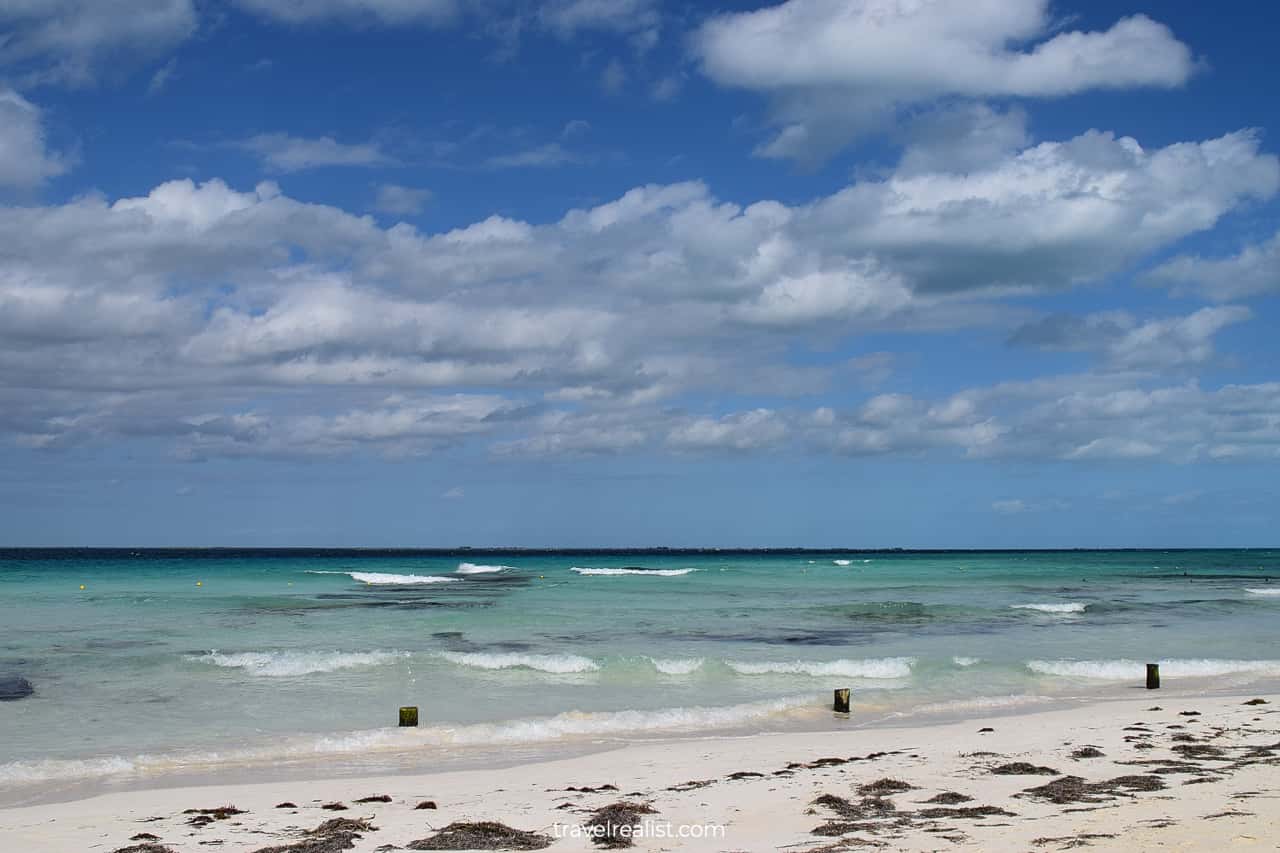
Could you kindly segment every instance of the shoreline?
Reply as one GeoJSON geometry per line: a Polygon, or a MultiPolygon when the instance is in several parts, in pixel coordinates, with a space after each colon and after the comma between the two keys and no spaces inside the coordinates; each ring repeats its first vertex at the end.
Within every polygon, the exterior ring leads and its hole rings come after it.
{"type": "Polygon", "coordinates": [[[172,850],[253,850],[300,841],[300,832],[335,817],[368,818],[379,829],[348,840],[356,852],[423,839],[451,821],[492,821],[552,835],[552,850],[595,850],[588,838],[553,835],[580,825],[589,811],[621,800],[644,802],[657,811],[642,826],[724,827],[718,838],[637,837],[634,850],[695,850],[816,849],[851,838],[897,850],[938,849],[942,838],[948,849],[1057,849],[1032,841],[1092,834],[1089,844],[1099,849],[1146,849],[1143,844],[1182,844],[1181,849],[1217,849],[1225,831],[1243,847],[1280,834],[1280,691],[1234,687],[1230,695],[1183,689],[1144,691],[1069,707],[1017,709],[1011,713],[974,713],[949,721],[885,719],[843,729],[659,739],[599,744],[595,751],[495,767],[284,780],[122,790],[87,798],[0,809],[0,833],[15,840],[10,849],[50,851],[118,850],[144,832],[172,850]],[[1140,775],[1153,790],[1084,791],[1084,812],[1024,794],[1065,775],[1082,777],[1088,785],[1140,775]],[[246,812],[194,826],[187,809],[211,809],[230,804],[246,812]],[[913,787],[870,799],[857,793],[856,787],[887,778],[913,787]],[[992,774],[993,767],[1016,762],[1061,772],[1053,775],[992,774]],[[945,792],[974,798],[957,807],[922,804],[945,792]],[[1087,745],[1105,755],[1074,759],[1070,753],[1087,745]],[[355,799],[386,794],[392,801],[356,805],[355,799]],[[981,817],[963,810],[982,807],[998,810],[981,817]],[[438,804],[434,811],[413,808],[426,799],[438,804]],[[813,835],[846,827],[849,835],[813,835]],[[345,804],[346,810],[324,810],[333,801],[345,804]],[[969,816],[936,816],[938,808],[969,816]],[[297,809],[275,809],[280,802],[295,802],[297,809]],[[812,804],[825,793],[831,805],[812,804]]]}
{"type": "MultiPolygon", "coordinates": [[[[921,704],[904,709],[854,699],[852,715],[832,713],[828,696],[815,694],[811,704],[791,705],[771,718],[690,729],[675,727],[622,733],[572,734],[520,742],[473,743],[366,743],[361,748],[308,755],[300,750],[269,757],[230,758],[237,750],[209,750],[195,753],[165,752],[58,759],[69,763],[142,764],[145,769],[116,770],[76,777],[55,777],[0,785],[0,810],[72,802],[110,794],[138,793],[171,787],[198,788],[306,781],[318,777],[341,779],[412,777],[421,774],[422,765],[430,765],[448,771],[494,771],[641,746],[805,734],[816,736],[885,729],[926,728],[981,719],[994,720],[1107,705],[1144,694],[1142,685],[1113,682],[1076,691],[985,695],[921,704]]],[[[1196,677],[1167,681],[1160,694],[1181,699],[1280,695],[1280,678],[1251,675],[1196,677]]],[[[422,728],[343,730],[302,735],[323,742],[383,735],[388,738],[469,725],[465,723],[427,722],[422,728]]],[[[498,727],[546,723],[548,716],[497,721],[498,727]]],[[[707,705],[676,710],[714,712],[744,707],[707,705]]],[[[761,704],[797,700],[796,693],[787,700],[761,700],[761,704]]],[[[583,712],[569,711],[568,716],[581,716],[583,712]]]]}

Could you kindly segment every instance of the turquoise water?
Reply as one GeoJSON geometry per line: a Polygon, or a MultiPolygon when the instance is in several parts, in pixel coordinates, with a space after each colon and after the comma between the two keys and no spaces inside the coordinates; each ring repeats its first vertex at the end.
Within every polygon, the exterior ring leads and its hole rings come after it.
{"type": "Polygon", "coordinates": [[[163,775],[313,762],[410,766],[487,749],[505,750],[708,731],[754,731],[841,724],[826,709],[832,687],[854,688],[854,718],[926,710],[1012,707],[1142,682],[1142,662],[1159,659],[1167,686],[1206,680],[1243,685],[1280,675],[1280,550],[1076,552],[573,553],[210,551],[0,551],[0,675],[21,675],[36,687],[32,698],[0,704],[0,792],[19,797],[27,790],[81,781],[153,779],[163,775]],[[406,703],[422,707],[421,729],[395,729],[396,708],[406,703]]]}

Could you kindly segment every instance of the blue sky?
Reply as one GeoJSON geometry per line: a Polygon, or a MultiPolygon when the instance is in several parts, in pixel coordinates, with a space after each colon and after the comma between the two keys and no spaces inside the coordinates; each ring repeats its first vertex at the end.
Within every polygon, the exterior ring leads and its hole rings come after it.
{"type": "Polygon", "coordinates": [[[1280,427],[1276,294],[1280,292],[1280,171],[1273,43],[1280,11],[1252,2],[1134,4],[1032,0],[794,0],[781,4],[670,4],[651,0],[315,0],[0,1],[0,543],[16,545],[552,545],[1153,546],[1275,545],[1280,427]]]}

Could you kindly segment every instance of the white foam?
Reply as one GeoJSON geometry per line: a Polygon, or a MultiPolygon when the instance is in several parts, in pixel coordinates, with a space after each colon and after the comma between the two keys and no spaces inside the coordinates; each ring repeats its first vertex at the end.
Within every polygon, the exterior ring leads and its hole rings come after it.
{"type": "Polygon", "coordinates": [[[653,663],[656,669],[661,673],[669,675],[688,675],[701,668],[704,662],[704,658],[680,659],[661,659],[653,658],[653,663]]]}
{"type": "Polygon", "coordinates": [[[1058,614],[1065,614],[1080,613],[1085,611],[1086,605],[1076,602],[1070,602],[1068,603],[1035,603],[1029,604],[1011,605],[1012,609],[1031,610],[1039,612],[1058,614]]]}
{"type": "Polygon", "coordinates": [[[1261,596],[1280,596],[1280,587],[1274,588],[1246,588],[1245,592],[1252,595],[1261,596]]]}
{"type": "MultiPolygon", "coordinates": [[[[1145,662],[1124,659],[1083,661],[1065,660],[1033,660],[1027,662],[1028,669],[1042,674],[1103,680],[1139,680],[1145,675],[1145,662]]],[[[1280,675],[1280,661],[1269,660],[1176,659],[1160,661],[1161,675],[1168,677],[1202,677],[1243,673],[1251,673],[1280,675]]]]}
{"type": "Polygon", "coordinates": [[[961,667],[967,667],[975,665],[981,662],[981,658],[960,656],[958,656],[951,658],[954,664],[961,667]]]}
{"type": "Polygon", "coordinates": [[[557,655],[541,655],[517,653],[482,653],[439,652],[439,657],[459,665],[488,670],[521,669],[528,669],[555,674],[571,674],[597,671],[601,666],[589,658],[571,654],[557,655]]]}
{"type": "Polygon", "coordinates": [[[668,577],[687,575],[696,570],[692,568],[670,569],[648,569],[614,568],[571,567],[570,570],[581,575],[600,576],[634,575],[668,577]]]}
{"type": "Polygon", "coordinates": [[[913,709],[915,713],[935,713],[944,714],[976,711],[980,712],[997,710],[1054,701],[1048,697],[1024,694],[1012,694],[1003,696],[986,696],[924,704],[913,709]]]}
{"type": "Polygon", "coordinates": [[[215,752],[195,752],[72,760],[20,761],[0,764],[0,785],[95,778],[127,774],[152,774],[229,765],[264,764],[286,760],[322,759],[327,755],[410,752],[433,746],[484,746],[546,742],[576,737],[627,736],[658,732],[717,730],[808,710],[816,712],[821,707],[812,695],[781,698],[732,706],[710,707],[699,706],[610,712],[566,712],[550,717],[520,719],[507,722],[402,728],[390,727],[313,737],[278,738],[270,746],[215,752]]]}
{"type": "Polygon", "coordinates": [[[259,651],[224,654],[215,650],[205,654],[188,656],[189,660],[212,664],[220,667],[241,669],[253,676],[264,677],[291,677],[350,668],[381,665],[395,659],[409,657],[407,652],[378,651],[368,652],[274,651],[259,651]]]}
{"type": "Polygon", "coordinates": [[[731,661],[725,662],[733,671],[741,675],[763,675],[767,674],[800,675],[815,677],[840,676],[879,679],[909,678],[915,658],[903,657],[876,659],[841,659],[830,661],[806,661],[798,660],[786,662],[772,661],[757,662],[731,661]]]}
{"type": "Polygon", "coordinates": [[[481,574],[502,572],[513,568],[514,567],[499,565],[483,565],[464,562],[459,564],[455,572],[457,574],[481,574]]]}
{"type": "Polygon", "coordinates": [[[848,559],[836,559],[832,561],[834,565],[843,566],[848,566],[852,564],[852,560],[848,559]]]}
{"type": "Polygon", "coordinates": [[[408,585],[442,583],[455,582],[459,579],[449,577],[424,575],[359,572],[349,572],[308,570],[308,574],[326,574],[347,575],[359,582],[374,585],[408,585]]]}

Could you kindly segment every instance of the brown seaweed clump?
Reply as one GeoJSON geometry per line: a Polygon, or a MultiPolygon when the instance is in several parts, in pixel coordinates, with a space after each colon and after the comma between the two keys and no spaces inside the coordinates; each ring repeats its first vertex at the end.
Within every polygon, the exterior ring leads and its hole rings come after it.
{"type": "Polygon", "coordinates": [[[354,800],[355,804],[380,803],[388,803],[392,802],[392,798],[388,795],[383,794],[381,795],[373,795],[354,800]]]}
{"type": "Polygon", "coordinates": [[[148,842],[117,849],[111,853],[177,853],[171,848],[157,843],[148,842]]]}
{"type": "Polygon", "coordinates": [[[354,848],[356,839],[360,837],[358,833],[350,832],[338,832],[332,834],[318,836],[290,844],[260,848],[252,853],[337,853],[354,848]]]}
{"type": "Polygon", "coordinates": [[[1079,759],[1103,757],[1106,754],[1101,750],[1092,746],[1086,746],[1074,750],[1069,756],[1074,759],[1079,759]]]}
{"type": "Polygon", "coordinates": [[[1066,776],[1035,788],[1028,789],[1017,796],[1024,796],[1061,805],[1079,803],[1099,803],[1128,793],[1163,790],[1166,786],[1160,777],[1152,775],[1130,775],[1118,777],[1099,783],[1089,783],[1077,776],[1066,776]]]}
{"type": "Polygon", "coordinates": [[[596,845],[608,849],[628,848],[634,844],[633,835],[640,824],[642,815],[655,814],[656,810],[647,804],[623,801],[619,801],[599,809],[592,813],[583,824],[596,845]]]}
{"type": "Polygon", "coordinates": [[[484,821],[480,822],[454,822],[444,827],[431,837],[411,842],[406,847],[413,850],[540,850],[553,843],[550,837],[539,833],[516,829],[497,822],[484,821]]]}
{"type": "Polygon", "coordinates": [[[315,836],[330,835],[342,832],[366,832],[377,831],[378,827],[372,825],[368,819],[333,818],[324,822],[312,830],[307,831],[307,835],[315,836]]]}
{"type": "Polygon", "coordinates": [[[945,805],[955,805],[966,802],[973,801],[972,797],[956,792],[943,792],[923,802],[928,804],[945,805]]]}
{"type": "Polygon", "coordinates": [[[913,790],[915,786],[903,781],[889,778],[883,778],[874,782],[862,785],[857,789],[859,794],[878,797],[913,790]]]}
{"type": "Polygon", "coordinates": [[[1011,762],[992,768],[990,772],[994,775],[1061,775],[1057,770],[1044,766],[1039,766],[1024,762],[1011,762]]]}
{"type": "Polygon", "coordinates": [[[355,840],[361,837],[362,832],[377,831],[377,827],[373,826],[367,819],[334,818],[324,822],[315,828],[306,832],[307,838],[291,844],[261,848],[253,853],[336,853],[351,849],[355,846],[355,840]]]}
{"type": "Polygon", "coordinates": [[[918,817],[929,818],[964,818],[979,819],[991,816],[1017,816],[1013,813],[995,806],[983,805],[984,806],[954,808],[938,807],[920,810],[917,814],[918,817]]]}

